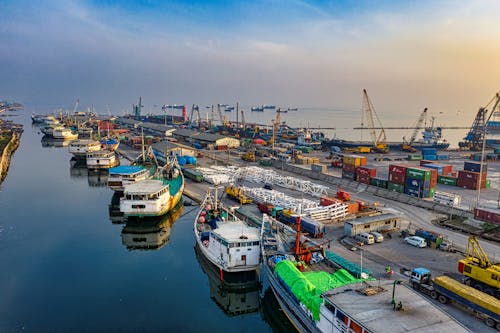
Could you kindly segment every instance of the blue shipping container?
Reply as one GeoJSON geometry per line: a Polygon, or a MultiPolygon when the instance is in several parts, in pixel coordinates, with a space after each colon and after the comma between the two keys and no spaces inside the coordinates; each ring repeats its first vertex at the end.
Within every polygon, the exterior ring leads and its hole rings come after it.
{"type": "Polygon", "coordinates": [[[435,148],[422,148],[422,151],[423,155],[436,155],[437,153],[437,149],[435,148]]]}
{"type": "MultiPolygon", "coordinates": [[[[481,167],[481,163],[479,162],[464,162],[464,169],[465,171],[480,172],[481,167]]],[[[483,172],[486,172],[487,168],[487,164],[485,163],[483,163],[483,172]]]]}
{"type": "Polygon", "coordinates": [[[439,154],[441,155],[437,155],[437,160],[449,160],[449,155],[447,154],[439,154]]]}
{"type": "Polygon", "coordinates": [[[443,171],[443,166],[439,164],[426,164],[421,166],[432,169],[436,169],[438,174],[438,175],[442,175],[443,171]]]}
{"type": "Polygon", "coordinates": [[[423,158],[424,160],[428,160],[433,161],[437,160],[437,155],[425,155],[424,153],[423,158]]]}
{"type": "Polygon", "coordinates": [[[405,185],[405,189],[407,188],[417,190],[425,190],[430,188],[430,180],[423,180],[411,178],[407,178],[406,181],[405,185]]]}

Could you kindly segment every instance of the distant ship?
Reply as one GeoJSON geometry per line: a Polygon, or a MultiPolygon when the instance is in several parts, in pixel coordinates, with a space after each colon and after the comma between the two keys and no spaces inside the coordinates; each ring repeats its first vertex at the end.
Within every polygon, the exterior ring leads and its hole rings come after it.
{"type": "MultiPolygon", "coordinates": [[[[414,142],[411,146],[416,149],[431,148],[435,148],[439,150],[446,150],[451,144],[442,138],[442,127],[434,127],[433,122],[430,127],[426,127],[422,133],[422,139],[414,142]]],[[[323,148],[329,148],[335,146],[342,148],[351,148],[361,146],[373,146],[373,142],[365,141],[351,141],[333,138],[334,139],[322,141],[323,148]]],[[[389,149],[396,150],[402,150],[403,142],[386,142],[389,149]]]]}
{"type": "Polygon", "coordinates": [[[261,107],[253,107],[252,106],[251,111],[259,112],[263,112],[264,111],[264,107],[260,106],[261,107]]]}

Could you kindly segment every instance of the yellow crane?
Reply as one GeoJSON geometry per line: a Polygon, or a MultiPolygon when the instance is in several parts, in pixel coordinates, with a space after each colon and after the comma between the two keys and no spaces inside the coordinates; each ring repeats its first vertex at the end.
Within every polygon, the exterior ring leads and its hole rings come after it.
{"type": "Polygon", "coordinates": [[[388,151],[388,146],[386,142],[386,136],[385,131],[369,97],[367,93],[366,89],[363,89],[363,100],[362,109],[363,121],[366,119],[371,139],[373,143],[373,147],[372,150],[376,152],[387,153],[388,151]],[[380,131],[377,136],[374,119],[374,114],[380,128],[380,131]]]}
{"type": "Polygon", "coordinates": [[[276,150],[275,149],[276,133],[279,129],[279,128],[281,121],[281,111],[279,108],[276,110],[276,114],[275,118],[272,123],[273,125],[272,132],[272,136],[270,140],[270,142],[272,145],[272,151],[276,150]]]}
{"type": "Polygon", "coordinates": [[[470,236],[468,242],[466,257],[458,261],[458,271],[464,275],[466,284],[495,297],[499,298],[500,282],[500,265],[496,263],[491,263],[487,255],[475,236],[470,236]]]}
{"type": "Polygon", "coordinates": [[[408,140],[407,142],[405,137],[403,137],[403,141],[402,150],[408,152],[412,152],[410,153],[416,152],[416,149],[411,146],[414,142],[418,133],[418,131],[422,129],[422,126],[426,117],[428,108],[425,108],[420,115],[418,119],[409,141],[408,140]]]}

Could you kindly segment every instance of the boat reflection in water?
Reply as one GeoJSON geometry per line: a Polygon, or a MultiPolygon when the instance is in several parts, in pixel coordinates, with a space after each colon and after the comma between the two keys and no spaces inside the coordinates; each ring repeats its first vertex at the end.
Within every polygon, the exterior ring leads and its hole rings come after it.
{"type": "Polygon", "coordinates": [[[54,139],[52,136],[48,135],[44,135],[41,139],[41,141],[42,147],[46,148],[61,147],[68,147],[72,140],[58,139],[54,139]]]}
{"type": "Polygon", "coordinates": [[[159,249],[165,245],[169,241],[171,232],[171,228],[175,221],[182,215],[183,209],[183,203],[182,200],[168,214],[157,217],[139,218],[131,217],[127,218],[121,234],[122,239],[122,243],[126,246],[128,250],[152,250],[159,249]]]}
{"type": "Polygon", "coordinates": [[[70,161],[70,176],[72,179],[87,178],[88,183],[89,187],[106,187],[108,179],[108,170],[88,170],[85,161],[72,159],[70,161]]]}
{"type": "Polygon", "coordinates": [[[120,210],[120,199],[123,193],[121,192],[114,192],[109,207],[109,215],[110,221],[114,224],[121,224],[125,223],[125,219],[126,219],[124,215],[120,210]]]}
{"type": "Polygon", "coordinates": [[[271,290],[268,288],[261,297],[260,302],[260,312],[262,319],[266,321],[272,328],[273,332],[292,333],[299,332],[291,323],[281,309],[279,304],[271,290]]]}
{"type": "Polygon", "coordinates": [[[251,271],[232,273],[225,272],[221,275],[218,267],[214,266],[201,252],[197,243],[194,248],[197,259],[203,271],[208,277],[210,288],[210,298],[229,316],[235,316],[243,314],[256,312],[259,308],[259,301],[260,283],[257,274],[255,270],[251,271]]]}

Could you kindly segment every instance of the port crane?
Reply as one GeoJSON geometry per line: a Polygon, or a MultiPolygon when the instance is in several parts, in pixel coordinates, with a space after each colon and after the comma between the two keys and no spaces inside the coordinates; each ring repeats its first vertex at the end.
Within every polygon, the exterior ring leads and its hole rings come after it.
{"type": "Polygon", "coordinates": [[[385,131],[378,116],[368,95],[366,89],[363,89],[362,117],[364,121],[366,119],[369,130],[370,136],[373,143],[373,147],[372,150],[376,152],[387,153],[388,151],[388,147],[386,143],[386,136],[385,131]],[[376,119],[379,124],[381,129],[378,135],[375,129],[374,118],[374,114],[376,119]]]}
{"type": "Polygon", "coordinates": [[[193,124],[194,122],[193,118],[194,114],[195,112],[197,116],[197,123],[199,128],[201,128],[201,116],[199,110],[199,106],[194,104],[193,103],[190,115],[190,123],[193,124]]]}
{"type": "Polygon", "coordinates": [[[279,127],[281,123],[281,110],[279,107],[276,111],[276,115],[274,121],[271,123],[273,124],[272,131],[272,136],[270,142],[272,145],[272,151],[274,152],[275,149],[276,133],[279,129],[279,127]]]}
{"type": "Polygon", "coordinates": [[[487,124],[491,117],[499,106],[500,100],[500,93],[497,93],[489,102],[486,106],[480,107],[477,113],[472,126],[463,141],[459,143],[459,147],[469,149],[474,151],[478,151],[482,149],[483,143],[486,133],[486,128],[487,124]],[[488,114],[488,107],[493,104],[493,106],[489,115],[488,114]]]}
{"type": "Polygon", "coordinates": [[[412,145],[414,142],[416,138],[418,133],[421,129],[427,114],[427,108],[425,108],[420,115],[418,119],[409,141],[407,141],[405,137],[403,137],[403,141],[402,150],[408,152],[412,152],[410,153],[416,152],[416,150],[412,145]]]}

